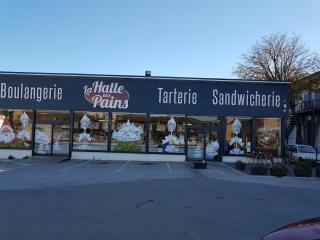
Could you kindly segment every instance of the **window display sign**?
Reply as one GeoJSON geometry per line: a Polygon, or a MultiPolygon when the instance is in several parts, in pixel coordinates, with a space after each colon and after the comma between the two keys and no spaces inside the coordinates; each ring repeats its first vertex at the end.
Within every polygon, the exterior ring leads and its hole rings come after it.
{"type": "Polygon", "coordinates": [[[103,112],[108,111],[116,112],[157,113],[199,115],[222,115],[257,116],[287,116],[288,83],[277,81],[259,81],[237,80],[209,79],[170,78],[158,77],[133,77],[90,75],[28,74],[0,73],[0,108],[21,109],[34,109],[57,110],[65,110],[103,112]]]}
{"type": "Polygon", "coordinates": [[[0,113],[0,148],[11,148],[28,149],[31,145],[31,134],[32,128],[30,118],[28,115],[33,115],[29,112],[28,114],[25,112],[20,110],[16,111],[12,111],[2,110],[0,113]]]}

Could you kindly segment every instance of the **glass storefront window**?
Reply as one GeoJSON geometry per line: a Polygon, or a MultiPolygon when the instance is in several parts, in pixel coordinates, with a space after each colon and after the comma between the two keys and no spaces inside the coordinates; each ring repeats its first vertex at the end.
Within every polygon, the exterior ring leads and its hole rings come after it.
{"type": "Polygon", "coordinates": [[[218,117],[204,116],[188,116],[187,121],[187,125],[190,126],[199,126],[212,127],[216,127],[220,124],[219,123],[218,117]]]}
{"type": "Polygon", "coordinates": [[[73,141],[73,149],[80,150],[98,150],[107,151],[108,141],[108,113],[104,112],[74,112],[73,141]]]}
{"type": "Polygon", "coordinates": [[[181,115],[173,115],[155,114],[151,114],[149,124],[149,152],[155,152],[178,153],[184,153],[184,149],[185,141],[184,137],[185,127],[185,116],[181,115]]]}
{"type": "Polygon", "coordinates": [[[70,111],[64,111],[56,110],[58,111],[52,110],[47,110],[45,111],[37,111],[36,113],[36,117],[37,121],[46,120],[53,121],[51,120],[57,121],[70,122],[71,116],[71,115],[70,111]]]}
{"type": "Polygon", "coordinates": [[[276,154],[280,155],[281,153],[281,119],[279,118],[258,118],[256,122],[255,148],[256,152],[259,152],[276,154]]]}
{"type": "Polygon", "coordinates": [[[236,155],[242,155],[246,153],[250,153],[252,144],[251,138],[252,132],[252,120],[251,118],[239,117],[226,117],[226,131],[224,147],[225,154],[236,155]]]}
{"type": "Polygon", "coordinates": [[[32,134],[32,111],[28,110],[1,110],[0,115],[0,148],[8,148],[27,149],[31,148],[32,134]]]}
{"type": "Polygon", "coordinates": [[[112,151],[129,152],[146,152],[146,114],[124,113],[112,113],[112,136],[111,149],[112,151]]]}

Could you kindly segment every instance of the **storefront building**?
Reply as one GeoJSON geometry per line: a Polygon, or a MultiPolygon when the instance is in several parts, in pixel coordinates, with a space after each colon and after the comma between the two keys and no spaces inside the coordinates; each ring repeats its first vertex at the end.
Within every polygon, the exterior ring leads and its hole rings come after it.
{"type": "Polygon", "coordinates": [[[120,76],[73,74],[13,73],[1,72],[0,80],[0,158],[7,158],[11,155],[16,158],[37,155],[65,156],[74,159],[175,161],[196,160],[225,160],[236,159],[254,151],[258,151],[281,155],[283,151],[285,122],[287,115],[288,82],[275,81],[258,81],[223,79],[205,79],[143,76],[120,76]]]}

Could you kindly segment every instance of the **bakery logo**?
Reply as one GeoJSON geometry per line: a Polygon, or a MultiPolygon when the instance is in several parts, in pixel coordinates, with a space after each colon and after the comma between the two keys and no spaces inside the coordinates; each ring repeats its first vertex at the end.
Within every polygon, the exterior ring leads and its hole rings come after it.
{"type": "Polygon", "coordinates": [[[85,86],[83,87],[84,91],[84,96],[87,101],[93,104],[93,108],[99,107],[99,108],[122,109],[126,109],[128,108],[129,98],[129,94],[124,88],[124,86],[116,82],[113,82],[109,84],[106,84],[102,81],[96,81],[92,83],[92,86],[85,86]]]}

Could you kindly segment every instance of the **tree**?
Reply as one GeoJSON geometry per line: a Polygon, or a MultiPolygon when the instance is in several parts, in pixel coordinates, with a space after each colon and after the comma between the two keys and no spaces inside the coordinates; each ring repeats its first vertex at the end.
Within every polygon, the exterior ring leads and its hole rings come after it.
{"type": "Polygon", "coordinates": [[[269,36],[265,36],[254,44],[248,52],[242,55],[242,62],[238,64],[234,72],[234,74],[241,78],[247,79],[264,80],[269,80],[290,81],[289,104],[290,109],[294,112],[294,108],[297,101],[301,96],[302,91],[320,92],[319,86],[320,82],[316,82],[308,80],[305,77],[315,72],[320,70],[320,56],[307,48],[305,43],[301,41],[300,37],[295,35],[289,36],[285,33],[276,33],[269,36]]]}

